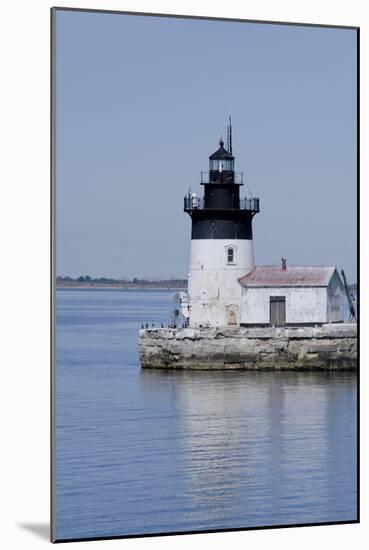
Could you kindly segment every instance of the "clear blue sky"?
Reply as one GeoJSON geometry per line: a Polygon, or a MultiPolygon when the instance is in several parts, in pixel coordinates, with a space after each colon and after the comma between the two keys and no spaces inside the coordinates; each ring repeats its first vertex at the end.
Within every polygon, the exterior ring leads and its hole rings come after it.
{"type": "Polygon", "coordinates": [[[219,136],[225,137],[228,114],[233,116],[233,147],[237,171],[243,171],[254,196],[260,197],[261,211],[254,219],[254,244],[256,265],[277,265],[283,254],[291,265],[335,265],[346,270],[349,281],[356,280],[356,32],[350,30],[78,12],[57,11],[57,274],[74,276],[151,277],[187,277],[190,245],[190,217],[183,212],[183,197],[189,189],[200,192],[199,174],[208,167],[208,156],[217,149],[219,136]]]}

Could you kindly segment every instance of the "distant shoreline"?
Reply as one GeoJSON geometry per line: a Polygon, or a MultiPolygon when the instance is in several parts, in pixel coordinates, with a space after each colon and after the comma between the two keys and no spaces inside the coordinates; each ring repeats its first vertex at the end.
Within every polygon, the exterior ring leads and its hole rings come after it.
{"type": "MultiPolygon", "coordinates": [[[[148,282],[121,282],[117,281],[115,282],[111,281],[107,282],[93,281],[80,281],[74,280],[64,281],[56,280],[56,289],[75,289],[82,290],[101,289],[112,290],[116,289],[127,290],[137,290],[142,291],[155,290],[178,291],[187,292],[187,286],[174,283],[172,286],[169,282],[152,281],[148,282]]],[[[347,285],[351,292],[357,292],[357,283],[347,285]]]]}
{"type": "Polygon", "coordinates": [[[153,290],[176,291],[187,291],[187,287],[171,286],[164,286],[152,284],[146,285],[125,284],[121,283],[56,283],[56,289],[69,289],[84,290],[99,289],[112,290],[116,289],[121,290],[137,290],[142,291],[153,290]]]}

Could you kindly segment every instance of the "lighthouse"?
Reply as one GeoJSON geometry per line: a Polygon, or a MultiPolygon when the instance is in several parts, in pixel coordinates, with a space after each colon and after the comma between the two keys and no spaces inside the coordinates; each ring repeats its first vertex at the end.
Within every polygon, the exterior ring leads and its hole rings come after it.
{"type": "Polygon", "coordinates": [[[196,327],[217,327],[240,324],[240,309],[242,288],[238,280],[253,270],[254,264],[252,221],[254,216],[259,210],[259,198],[240,197],[240,189],[243,184],[243,173],[236,173],[234,169],[235,158],[232,153],[232,131],[231,118],[227,130],[227,150],[221,138],[219,142],[219,147],[209,158],[209,170],[201,173],[201,183],[204,191],[202,197],[190,192],[184,199],[184,211],[191,216],[191,245],[187,295],[183,297],[181,311],[187,317],[189,326],[196,327]]]}
{"type": "MultiPolygon", "coordinates": [[[[172,296],[176,304],[173,321],[168,328],[141,329],[139,344],[141,365],[145,368],[233,369],[290,369],[309,369],[356,368],[356,327],[344,322],[343,296],[344,286],[335,266],[297,266],[289,264],[283,254],[279,265],[254,266],[252,219],[259,210],[259,198],[241,196],[244,174],[235,172],[234,159],[232,151],[232,128],[230,119],[227,131],[227,147],[220,139],[218,149],[210,155],[208,171],[201,173],[202,196],[189,192],[184,198],[184,210],[191,218],[191,243],[187,293],[177,292],[172,296]],[[318,353],[314,342],[318,337],[320,343],[318,353]],[[338,338],[342,343],[337,353],[338,338]],[[184,324],[181,314],[187,319],[184,324]]],[[[352,321],[356,315],[352,306],[352,321]]]]}

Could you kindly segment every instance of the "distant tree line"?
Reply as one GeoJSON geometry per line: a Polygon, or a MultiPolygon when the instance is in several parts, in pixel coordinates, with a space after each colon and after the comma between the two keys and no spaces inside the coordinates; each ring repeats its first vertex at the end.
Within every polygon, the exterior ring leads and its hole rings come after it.
{"type": "Polygon", "coordinates": [[[152,280],[144,278],[142,279],[135,277],[131,279],[119,279],[104,277],[95,278],[88,275],[80,275],[79,277],[73,278],[69,276],[57,276],[56,280],[57,284],[96,284],[112,284],[130,286],[170,286],[187,287],[187,280],[174,278],[159,280],[152,280]]]}
{"type": "Polygon", "coordinates": [[[94,278],[88,275],[81,275],[81,276],[74,278],[73,278],[69,276],[57,276],[57,282],[79,282],[83,283],[100,282],[104,283],[105,282],[109,283],[118,282],[124,282],[111,278],[102,277],[100,278],[94,278]]]}

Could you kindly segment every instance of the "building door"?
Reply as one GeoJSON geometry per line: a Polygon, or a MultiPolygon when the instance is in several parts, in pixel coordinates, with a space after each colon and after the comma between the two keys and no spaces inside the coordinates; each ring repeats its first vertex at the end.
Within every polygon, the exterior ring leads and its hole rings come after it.
{"type": "Polygon", "coordinates": [[[274,326],[284,326],[286,323],[286,311],[285,296],[270,296],[270,324],[274,326]]]}
{"type": "Polygon", "coordinates": [[[227,324],[230,325],[238,325],[238,306],[236,305],[229,305],[226,307],[227,315],[227,324]]]}

